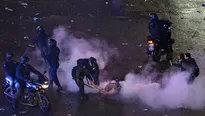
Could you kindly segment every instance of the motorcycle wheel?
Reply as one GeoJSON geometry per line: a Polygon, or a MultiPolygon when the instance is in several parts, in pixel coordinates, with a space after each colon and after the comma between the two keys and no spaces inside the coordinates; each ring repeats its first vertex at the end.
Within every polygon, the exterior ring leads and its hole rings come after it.
{"type": "Polygon", "coordinates": [[[31,104],[31,106],[37,106],[38,104],[38,96],[35,94],[31,92],[30,91],[27,95],[29,96],[28,101],[29,104],[31,104]]]}
{"type": "MultiPolygon", "coordinates": [[[[14,92],[16,91],[11,87],[10,86],[4,89],[6,90],[4,92],[8,93],[12,95],[12,88],[14,92]]],[[[6,98],[8,102],[12,104],[13,102],[13,98],[12,98],[9,96],[5,95],[6,98]]],[[[15,94],[16,93],[14,93],[14,94],[15,94]]]]}
{"type": "Polygon", "coordinates": [[[40,93],[39,94],[39,105],[40,109],[44,112],[48,112],[50,109],[50,102],[46,94],[40,93]]]}
{"type": "Polygon", "coordinates": [[[158,53],[153,53],[152,56],[152,60],[155,62],[159,62],[160,58],[161,60],[161,55],[158,53]]]}

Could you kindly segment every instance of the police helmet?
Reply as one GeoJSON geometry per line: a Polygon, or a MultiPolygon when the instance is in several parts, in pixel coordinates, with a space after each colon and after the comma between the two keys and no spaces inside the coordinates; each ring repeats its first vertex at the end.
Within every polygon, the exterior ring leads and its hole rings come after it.
{"type": "Polygon", "coordinates": [[[7,53],[6,55],[6,59],[11,59],[16,55],[13,53],[7,53]]]}
{"type": "Polygon", "coordinates": [[[189,53],[185,53],[185,57],[187,58],[191,58],[191,54],[189,53]]]}
{"type": "Polygon", "coordinates": [[[93,57],[90,57],[89,60],[89,64],[92,65],[98,61],[93,57]]]}
{"type": "Polygon", "coordinates": [[[97,61],[94,57],[90,57],[89,60],[93,62],[96,62],[97,61]]]}
{"type": "Polygon", "coordinates": [[[56,45],[57,44],[56,40],[55,40],[51,38],[49,39],[48,40],[48,45],[51,46],[56,45]]]}
{"type": "Polygon", "coordinates": [[[21,62],[22,62],[26,63],[30,61],[29,57],[25,56],[22,56],[21,58],[21,62]]]}
{"type": "Polygon", "coordinates": [[[44,26],[40,25],[42,26],[38,26],[36,29],[37,32],[40,32],[44,30],[44,26]]]}
{"type": "Polygon", "coordinates": [[[152,20],[158,20],[158,15],[155,13],[150,13],[149,16],[152,20]]]}

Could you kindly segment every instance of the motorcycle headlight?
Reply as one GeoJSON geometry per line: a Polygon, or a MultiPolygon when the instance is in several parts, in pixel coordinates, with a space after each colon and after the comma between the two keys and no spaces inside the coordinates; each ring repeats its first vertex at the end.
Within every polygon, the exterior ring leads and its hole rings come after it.
{"type": "Polygon", "coordinates": [[[43,88],[44,89],[48,88],[48,84],[44,84],[40,86],[43,88]]]}
{"type": "Polygon", "coordinates": [[[154,44],[149,44],[148,49],[149,51],[153,51],[154,49],[154,44]]]}
{"type": "Polygon", "coordinates": [[[44,84],[41,85],[41,87],[45,89],[48,88],[49,85],[47,80],[46,82],[45,80],[44,84]]]}

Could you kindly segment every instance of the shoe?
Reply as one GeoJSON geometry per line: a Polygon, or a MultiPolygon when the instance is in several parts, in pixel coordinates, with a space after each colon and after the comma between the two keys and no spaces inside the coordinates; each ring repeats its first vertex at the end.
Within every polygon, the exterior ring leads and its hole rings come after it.
{"type": "Polygon", "coordinates": [[[15,101],[12,103],[12,107],[15,109],[17,109],[17,101],[15,101]]]}
{"type": "Polygon", "coordinates": [[[88,100],[89,99],[88,95],[83,95],[83,97],[82,95],[80,99],[83,100],[88,100]]]}

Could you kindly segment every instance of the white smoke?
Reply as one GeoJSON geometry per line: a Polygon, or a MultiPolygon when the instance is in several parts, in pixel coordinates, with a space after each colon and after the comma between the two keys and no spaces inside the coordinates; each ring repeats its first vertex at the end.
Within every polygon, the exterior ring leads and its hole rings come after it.
{"type": "MultiPolygon", "coordinates": [[[[179,106],[183,106],[188,108],[197,109],[202,109],[205,105],[205,89],[204,78],[199,76],[192,85],[187,85],[186,81],[189,74],[186,72],[168,72],[163,75],[162,83],[158,84],[159,83],[149,83],[151,78],[152,79],[157,75],[151,67],[149,63],[140,74],[128,73],[125,77],[125,81],[120,82],[122,87],[120,93],[124,98],[133,99],[139,99],[145,104],[154,108],[162,108],[166,107],[171,108],[175,108],[179,106]],[[163,85],[163,87],[160,86],[163,85]]],[[[72,68],[77,64],[76,61],[80,58],[88,58],[92,56],[96,58],[100,68],[102,71],[108,63],[110,57],[118,56],[117,51],[109,47],[107,43],[103,39],[97,38],[78,38],[64,27],[60,26],[55,29],[54,28],[53,37],[56,40],[61,51],[60,58],[60,65],[58,75],[60,82],[67,90],[73,92],[77,92],[78,88],[76,84],[72,78],[71,73],[72,68]]],[[[86,88],[86,92],[98,92],[94,89],[86,88]]],[[[100,87],[104,87],[110,82],[102,82],[100,87]]],[[[39,56],[39,53],[36,55],[39,56]]],[[[102,78],[102,76],[99,77],[102,78]]]]}
{"type": "Polygon", "coordinates": [[[176,108],[180,106],[187,107],[185,108],[199,109],[203,108],[205,105],[205,93],[204,89],[205,89],[204,79],[200,77],[197,78],[193,84],[194,85],[187,85],[187,79],[190,73],[186,72],[172,72],[164,74],[163,78],[162,85],[165,85],[165,87],[161,87],[160,84],[156,83],[147,83],[150,81],[142,75],[138,75],[131,73],[127,74],[125,78],[125,81],[121,82],[120,82],[122,86],[121,95],[125,98],[134,98],[139,99],[144,103],[152,107],[153,108],[165,108],[163,107],[172,108],[176,108]]]}
{"type": "MultiPolygon", "coordinates": [[[[72,68],[77,65],[76,61],[80,58],[87,58],[92,57],[96,58],[99,66],[100,70],[103,70],[107,64],[110,57],[114,57],[118,56],[118,55],[117,51],[109,47],[105,40],[97,38],[82,38],[84,37],[79,38],[75,37],[75,35],[71,33],[64,26],[60,26],[56,28],[55,28],[53,32],[53,39],[55,39],[61,51],[60,56],[60,64],[58,72],[58,76],[61,84],[64,88],[65,89],[72,92],[77,92],[78,88],[75,82],[72,78],[71,73],[72,68]]],[[[95,89],[91,89],[93,88],[86,87],[86,92],[99,92],[95,89]]],[[[38,56],[37,59],[39,59],[40,55],[39,51],[35,51],[33,55],[34,56],[38,56]]],[[[41,68],[42,70],[42,66],[41,64],[41,68]]],[[[100,76],[100,78],[104,78],[102,77],[100,76]]],[[[86,79],[85,82],[87,82],[86,79]]]]}

